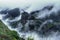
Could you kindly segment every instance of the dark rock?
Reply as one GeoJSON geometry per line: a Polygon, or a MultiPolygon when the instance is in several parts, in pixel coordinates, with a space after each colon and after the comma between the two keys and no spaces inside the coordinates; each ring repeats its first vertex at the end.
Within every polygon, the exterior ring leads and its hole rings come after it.
{"type": "Polygon", "coordinates": [[[8,10],[7,8],[6,10],[4,10],[0,11],[0,14],[7,14],[8,10]]]}
{"type": "Polygon", "coordinates": [[[29,25],[29,30],[31,30],[29,31],[34,30],[35,26],[33,25],[29,25]]]}
{"type": "Polygon", "coordinates": [[[49,10],[53,10],[51,9],[55,6],[52,5],[51,6],[47,6],[43,8],[43,10],[48,9],[49,10]]]}
{"type": "Polygon", "coordinates": [[[16,8],[8,11],[9,16],[14,17],[16,17],[20,15],[20,13],[19,8],[16,8]]]}
{"type": "Polygon", "coordinates": [[[35,17],[34,16],[30,16],[29,19],[30,20],[35,20],[35,17]]]}
{"type": "Polygon", "coordinates": [[[27,22],[29,15],[27,12],[23,12],[21,18],[21,22],[23,25],[27,22]]]}
{"type": "Polygon", "coordinates": [[[29,14],[27,12],[23,12],[21,18],[21,20],[28,20],[29,14]]]}
{"type": "Polygon", "coordinates": [[[12,29],[13,28],[17,28],[19,23],[18,21],[13,21],[15,22],[9,22],[9,23],[12,29]]]}
{"type": "Polygon", "coordinates": [[[60,17],[59,14],[57,12],[58,15],[57,15],[53,13],[52,13],[49,18],[55,21],[60,21],[60,17]]]}

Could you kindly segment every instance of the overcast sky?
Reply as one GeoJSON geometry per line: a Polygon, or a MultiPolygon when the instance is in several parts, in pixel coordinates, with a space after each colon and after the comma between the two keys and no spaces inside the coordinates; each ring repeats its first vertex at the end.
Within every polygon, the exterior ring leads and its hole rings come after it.
{"type": "Polygon", "coordinates": [[[14,8],[18,7],[24,9],[24,8],[29,6],[30,8],[27,10],[31,11],[36,9],[40,9],[47,5],[55,4],[60,3],[60,1],[58,0],[0,0],[0,8],[14,8]]]}

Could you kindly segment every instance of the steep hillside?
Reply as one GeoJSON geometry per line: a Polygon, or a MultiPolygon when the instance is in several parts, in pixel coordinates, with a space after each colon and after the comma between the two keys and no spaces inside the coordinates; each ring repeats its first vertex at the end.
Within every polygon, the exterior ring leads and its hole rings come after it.
{"type": "Polygon", "coordinates": [[[0,40],[25,40],[21,38],[20,38],[17,33],[17,32],[9,30],[6,26],[7,25],[4,25],[0,20],[0,40]]]}

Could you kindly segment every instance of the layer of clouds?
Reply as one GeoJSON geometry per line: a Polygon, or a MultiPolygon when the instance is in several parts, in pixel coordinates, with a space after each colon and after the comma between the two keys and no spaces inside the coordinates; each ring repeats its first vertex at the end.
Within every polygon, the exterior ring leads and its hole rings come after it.
{"type": "Polygon", "coordinates": [[[29,7],[29,9],[25,10],[29,12],[33,10],[37,10],[41,9],[45,6],[49,5],[53,5],[53,4],[57,6],[60,4],[60,2],[59,4],[60,0],[0,0],[0,8],[3,8],[1,9],[6,8],[16,8],[17,7],[23,9],[27,7],[29,7]]]}
{"type": "MultiPolygon", "coordinates": [[[[27,9],[25,11],[29,12],[30,13],[31,11],[39,10],[45,7],[45,6],[47,6],[47,5],[54,5],[54,7],[53,10],[50,11],[46,10],[41,12],[41,14],[40,17],[42,17],[53,11],[57,12],[58,10],[60,10],[60,0],[0,0],[0,10],[6,9],[6,8],[13,9],[13,8],[21,8],[21,9],[27,9]],[[44,13],[43,15],[42,13],[44,13]]],[[[53,37],[52,36],[50,36],[47,38],[44,37],[44,38],[41,38],[40,37],[38,38],[38,36],[35,33],[32,34],[32,36],[34,36],[35,40],[59,40],[60,39],[60,36],[57,36],[55,35],[55,36],[53,35],[53,37]],[[35,37],[34,34],[35,34],[35,37]],[[40,39],[39,38],[40,38],[40,39]]],[[[4,21],[3,19],[2,21],[8,26],[8,28],[10,28],[11,29],[10,27],[9,24],[7,24],[7,22],[4,21]]],[[[0,19],[2,19],[2,15],[0,15],[0,19]]],[[[30,33],[27,34],[27,36],[31,35],[30,33]]],[[[15,29],[12,29],[12,30],[15,30],[15,29]]],[[[4,16],[4,15],[3,15],[4,16]]],[[[17,31],[17,30],[16,30],[17,31]]]]}

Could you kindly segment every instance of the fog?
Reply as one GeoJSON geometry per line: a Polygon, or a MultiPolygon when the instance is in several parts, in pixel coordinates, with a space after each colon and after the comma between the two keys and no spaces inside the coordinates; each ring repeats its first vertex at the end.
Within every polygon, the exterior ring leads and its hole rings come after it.
{"type": "MultiPolygon", "coordinates": [[[[26,33],[19,32],[22,26],[22,24],[21,23],[19,23],[20,25],[19,24],[17,28],[12,28],[12,26],[9,24],[9,22],[15,22],[15,21],[18,21],[21,20],[21,17],[22,15],[21,14],[25,11],[25,12],[27,12],[29,15],[32,12],[37,10],[40,10],[40,12],[38,14],[37,17],[36,17],[37,19],[44,19],[46,16],[50,16],[50,14],[52,14],[52,12],[54,12],[54,14],[57,14],[57,11],[60,10],[60,0],[0,0],[0,12],[1,14],[0,14],[0,19],[5,25],[7,25],[7,26],[10,30],[14,30],[17,31],[20,37],[22,37],[25,38],[27,40],[27,38],[31,36],[32,38],[34,38],[34,40],[59,40],[60,39],[60,35],[58,31],[57,32],[53,32],[52,30],[51,34],[48,37],[43,36],[42,37],[40,36],[41,35],[35,32],[30,32],[30,30],[28,30],[29,32],[26,32],[26,33]],[[13,10],[14,8],[19,8],[19,11],[21,11],[21,14],[19,14],[19,16],[12,20],[11,20],[8,18],[5,21],[4,18],[5,16],[8,15],[9,13],[6,14],[2,14],[1,11],[8,9],[8,11],[13,10]],[[48,8],[44,9],[44,7],[50,7],[50,6],[53,6],[53,8],[50,10],[48,8]],[[20,28],[19,26],[21,26],[20,28]],[[44,10],[43,10],[44,9],[44,10]],[[23,11],[24,10],[24,11],[23,11]]],[[[39,31],[41,30],[41,29],[47,22],[51,22],[52,23],[53,21],[52,22],[50,21],[50,19],[48,19],[48,21],[46,20],[40,25],[39,29],[40,28],[39,31]]],[[[26,28],[30,28],[28,26],[29,21],[26,23],[26,25],[25,24],[26,28]]],[[[52,18],[51,20],[53,20],[52,18]]]]}

